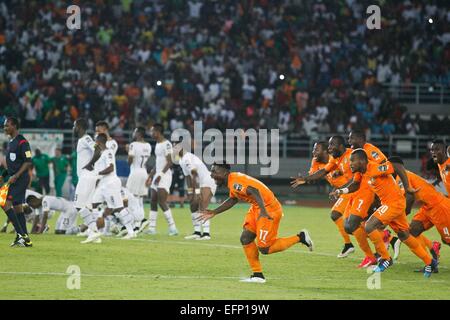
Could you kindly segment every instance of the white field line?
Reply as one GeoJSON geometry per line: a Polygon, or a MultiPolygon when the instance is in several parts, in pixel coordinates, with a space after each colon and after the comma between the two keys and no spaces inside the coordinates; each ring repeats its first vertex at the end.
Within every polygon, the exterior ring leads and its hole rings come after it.
{"type": "MultiPolygon", "coordinates": [[[[156,280],[162,279],[163,280],[198,280],[203,279],[208,280],[239,280],[244,278],[242,277],[226,277],[204,276],[192,276],[172,275],[150,274],[141,274],[137,275],[131,274],[95,274],[81,273],[79,277],[92,277],[97,278],[101,277],[106,278],[136,278],[156,280]]],[[[47,276],[68,277],[72,274],[59,272],[23,272],[5,271],[1,271],[0,275],[25,276],[47,276]]],[[[320,281],[347,282],[347,279],[339,279],[324,277],[308,277],[308,281],[320,281]]],[[[409,283],[423,283],[423,280],[403,280],[391,279],[390,282],[409,283]]],[[[269,277],[268,280],[294,280],[298,279],[291,278],[269,277]]],[[[430,279],[434,283],[446,283],[446,281],[442,280],[430,279]]]]}
{"type": "MultiPolygon", "coordinates": [[[[197,240],[175,241],[162,240],[144,239],[130,239],[133,241],[151,242],[158,243],[176,244],[185,245],[195,245],[211,247],[217,247],[233,249],[238,249],[242,251],[242,246],[221,244],[211,243],[206,243],[203,241],[197,240]]],[[[312,252],[308,251],[305,246],[305,250],[294,249],[296,248],[286,250],[285,252],[308,254],[321,256],[332,257],[338,259],[336,254],[321,252],[314,251],[312,252]]],[[[348,257],[339,259],[340,261],[345,259],[359,261],[360,258],[349,256],[348,257]]],[[[399,261],[395,261],[394,264],[401,264],[405,265],[409,263],[399,261]]],[[[448,267],[443,266],[439,266],[440,269],[448,269],[448,267]]],[[[112,239],[121,240],[120,238],[110,238],[112,239]]],[[[402,250],[407,250],[404,245],[402,250]]]]}

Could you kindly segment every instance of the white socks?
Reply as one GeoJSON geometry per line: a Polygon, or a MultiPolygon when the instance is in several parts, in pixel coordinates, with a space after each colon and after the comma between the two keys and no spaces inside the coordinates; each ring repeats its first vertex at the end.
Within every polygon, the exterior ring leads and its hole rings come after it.
{"type": "Polygon", "coordinates": [[[149,229],[154,230],[156,229],[157,215],[158,214],[157,211],[152,211],[151,209],[149,216],[149,229]]]}
{"type": "Polygon", "coordinates": [[[176,228],[174,219],[173,218],[172,213],[170,207],[167,211],[163,212],[164,215],[168,224],[170,229],[175,228],[176,228]]]}
{"type": "Polygon", "coordinates": [[[197,212],[193,212],[191,213],[192,223],[194,228],[194,232],[197,233],[201,233],[202,229],[201,222],[198,220],[197,219],[199,215],[199,213],[197,212]]]}

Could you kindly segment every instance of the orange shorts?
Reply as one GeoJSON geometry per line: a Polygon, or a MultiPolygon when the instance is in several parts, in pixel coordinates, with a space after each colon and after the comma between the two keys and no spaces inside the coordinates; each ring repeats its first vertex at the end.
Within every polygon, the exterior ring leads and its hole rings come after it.
{"type": "Polygon", "coordinates": [[[255,206],[251,206],[245,218],[243,226],[244,229],[248,230],[256,235],[257,246],[261,248],[270,247],[277,238],[278,228],[283,214],[281,204],[278,202],[266,207],[267,214],[273,219],[269,219],[264,217],[258,219],[260,208],[255,206]]]}
{"type": "Polygon", "coordinates": [[[336,202],[334,204],[331,210],[334,211],[335,211],[343,215],[344,215],[345,211],[346,208],[350,199],[350,195],[348,194],[342,194],[344,195],[340,195],[336,202]]]}
{"type": "Polygon", "coordinates": [[[413,218],[413,220],[420,221],[422,224],[425,230],[427,230],[435,226],[441,236],[443,242],[450,245],[450,199],[446,199],[434,207],[429,208],[422,206],[413,218]]]}
{"type": "Polygon", "coordinates": [[[367,188],[363,188],[365,189],[360,189],[354,193],[352,193],[347,206],[345,210],[344,217],[347,218],[351,215],[355,215],[360,217],[365,220],[368,216],[368,213],[371,206],[375,199],[375,195],[373,191],[367,188]]]}
{"type": "Polygon", "coordinates": [[[399,201],[392,204],[382,204],[374,213],[371,217],[376,217],[379,221],[383,223],[383,225],[388,225],[392,228],[394,232],[398,233],[400,231],[409,231],[409,224],[405,213],[406,203],[403,201],[399,201]]]}

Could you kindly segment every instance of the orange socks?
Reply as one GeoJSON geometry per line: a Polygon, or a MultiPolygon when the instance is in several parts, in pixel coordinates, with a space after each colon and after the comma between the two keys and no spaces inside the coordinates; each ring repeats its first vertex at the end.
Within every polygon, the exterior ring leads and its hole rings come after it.
{"type": "Polygon", "coordinates": [[[418,240],[412,236],[410,236],[402,243],[405,243],[415,255],[421,259],[427,265],[431,264],[432,260],[432,259],[431,255],[427,252],[418,240]]]}
{"type": "Polygon", "coordinates": [[[299,243],[299,238],[296,234],[296,236],[286,237],[288,238],[282,238],[276,239],[274,243],[269,247],[269,251],[268,253],[270,254],[286,250],[287,249],[293,245],[297,243],[299,243]]]}
{"type": "Polygon", "coordinates": [[[368,257],[375,259],[375,257],[369,245],[367,238],[367,234],[365,231],[363,226],[358,227],[353,233],[357,241],[360,248],[365,254],[368,257]]]}
{"type": "Polygon", "coordinates": [[[368,235],[370,239],[374,245],[376,250],[379,255],[380,253],[381,258],[385,260],[389,260],[391,258],[388,252],[384,243],[382,234],[384,234],[379,230],[375,230],[368,234],[368,235]]]}
{"type": "Polygon", "coordinates": [[[336,225],[339,231],[339,232],[343,238],[345,244],[351,243],[350,236],[345,232],[344,225],[344,219],[341,217],[335,221],[334,222],[336,225]]]}
{"type": "Polygon", "coordinates": [[[421,245],[426,249],[432,249],[432,241],[429,239],[422,233],[422,234],[415,238],[421,243],[421,245]]]}
{"type": "Polygon", "coordinates": [[[259,260],[259,252],[255,242],[243,246],[244,251],[248,261],[251,268],[254,273],[260,273],[262,272],[262,268],[261,264],[259,260]]]}

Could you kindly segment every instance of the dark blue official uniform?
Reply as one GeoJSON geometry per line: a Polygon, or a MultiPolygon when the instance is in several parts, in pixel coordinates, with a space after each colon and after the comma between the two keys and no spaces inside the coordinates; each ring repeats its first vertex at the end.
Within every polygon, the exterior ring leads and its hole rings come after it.
{"type": "MultiPolygon", "coordinates": [[[[9,176],[12,176],[17,173],[25,162],[31,162],[32,158],[30,146],[28,142],[24,137],[25,136],[19,134],[13,139],[9,142],[7,147],[6,158],[8,173],[9,176]]],[[[30,181],[30,179],[28,171],[25,171],[16,181],[16,182],[10,185],[8,193],[7,200],[11,201],[14,206],[22,204],[25,202],[25,193],[30,181]]]]}

